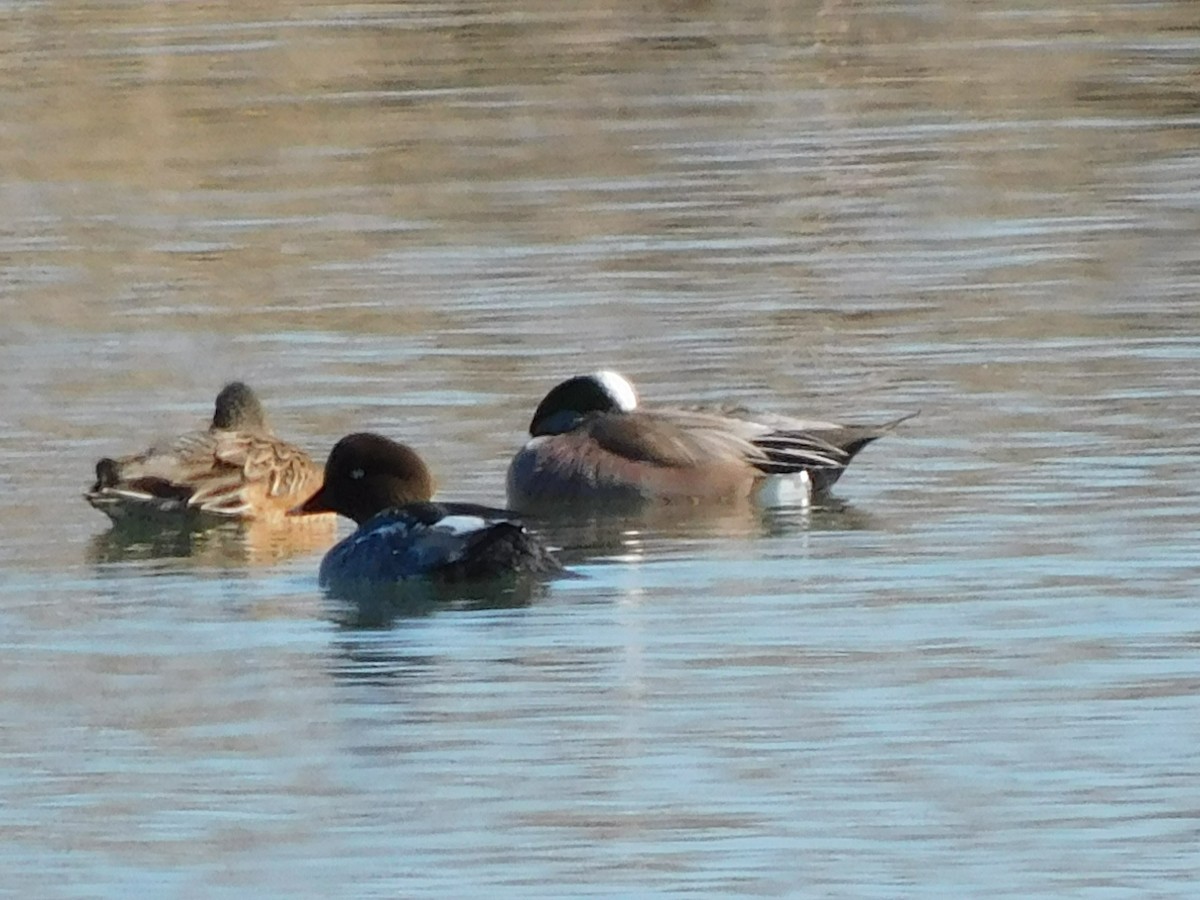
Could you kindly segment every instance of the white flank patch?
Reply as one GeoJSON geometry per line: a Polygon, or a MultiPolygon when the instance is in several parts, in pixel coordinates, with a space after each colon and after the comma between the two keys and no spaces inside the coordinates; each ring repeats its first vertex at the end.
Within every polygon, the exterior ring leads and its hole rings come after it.
{"type": "Polygon", "coordinates": [[[638,402],[636,392],[630,381],[620,374],[611,370],[603,370],[596,372],[592,376],[601,387],[604,392],[622,412],[630,412],[637,408],[638,402]]]}
{"type": "Polygon", "coordinates": [[[433,527],[439,530],[458,536],[464,535],[485,529],[490,524],[481,517],[466,515],[452,515],[443,517],[433,527]]]}
{"type": "Polygon", "coordinates": [[[809,506],[812,499],[812,479],[806,470],[794,474],[770,476],[766,478],[758,494],[759,503],[767,507],[809,506]]]}

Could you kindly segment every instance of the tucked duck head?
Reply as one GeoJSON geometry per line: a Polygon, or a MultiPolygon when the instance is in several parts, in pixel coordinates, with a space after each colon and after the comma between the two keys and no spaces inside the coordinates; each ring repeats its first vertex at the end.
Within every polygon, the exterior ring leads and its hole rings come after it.
{"type": "Polygon", "coordinates": [[[243,382],[235,381],[226,385],[216,397],[212,428],[218,430],[266,431],[267,427],[265,413],[257,396],[251,388],[243,382]]]}
{"type": "Polygon", "coordinates": [[[553,388],[540,403],[535,412],[529,428],[531,436],[558,434],[571,430],[585,416],[592,413],[631,412],[638,406],[636,391],[630,381],[615,371],[605,370],[594,373],[572,377],[553,388]]]}
{"type": "Polygon", "coordinates": [[[419,455],[406,445],[373,433],[356,433],[342,438],[332,449],[325,467],[324,484],[316,493],[291,513],[297,515],[332,511],[345,516],[360,524],[386,509],[431,500],[435,487],[433,476],[419,455]]]}

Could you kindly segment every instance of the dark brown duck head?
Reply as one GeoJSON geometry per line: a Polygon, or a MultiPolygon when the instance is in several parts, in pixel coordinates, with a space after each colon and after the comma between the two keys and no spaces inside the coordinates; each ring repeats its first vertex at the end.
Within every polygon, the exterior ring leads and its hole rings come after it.
{"type": "Polygon", "coordinates": [[[333,448],[325,465],[324,484],[313,496],[291,511],[292,516],[333,511],[361,524],[385,509],[429,501],[435,491],[435,481],[429,469],[417,453],[408,446],[374,433],[355,433],[342,438],[333,448]]]}

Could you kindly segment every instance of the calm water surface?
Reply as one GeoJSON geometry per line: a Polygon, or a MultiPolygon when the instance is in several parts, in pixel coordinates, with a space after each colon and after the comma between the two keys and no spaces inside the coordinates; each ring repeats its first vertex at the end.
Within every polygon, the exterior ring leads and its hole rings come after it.
{"type": "Polygon", "coordinates": [[[0,522],[0,890],[37,897],[500,896],[1193,897],[1200,865],[1200,623],[1196,470],[1200,461],[1200,16],[1194,1],[532,3],[0,4],[0,480],[6,500],[0,522]],[[319,594],[314,574],[329,534],[237,532],[126,541],[80,499],[95,460],[202,422],[222,381],[241,376],[259,388],[280,432],[321,454],[346,431],[373,428],[415,444],[437,469],[446,497],[500,503],[504,468],[539,397],[563,374],[603,366],[625,369],[652,400],[740,402],[772,410],[866,420],[921,409],[921,415],[861,455],[829,508],[569,524],[555,533],[580,577],[517,596],[388,609],[343,606],[319,594]]]}

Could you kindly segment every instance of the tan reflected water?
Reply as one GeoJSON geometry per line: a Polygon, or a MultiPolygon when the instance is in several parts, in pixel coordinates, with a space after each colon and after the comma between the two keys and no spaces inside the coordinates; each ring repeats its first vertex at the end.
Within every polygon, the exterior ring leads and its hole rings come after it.
{"type": "Polygon", "coordinates": [[[0,886],[19,894],[168,895],[408,896],[614,894],[914,896],[1190,896],[1194,881],[1196,566],[1200,373],[1200,6],[1191,1],[486,2],[472,3],[50,3],[0,5],[0,555],[4,664],[0,669],[0,886]],[[520,596],[372,607],[338,604],[316,590],[316,566],[335,529],[226,529],[198,534],[122,535],[81,499],[97,460],[197,426],[223,382],[241,377],[263,393],[275,429],[320,459],[344,433],[371,428],[412,444],[432,465],[444,498],[502,504],[504,472],[540,397],[567,373],[620,368],[650,403],[735,403],[779,413],[867,422],[922,411],[856,459],[827,508],[765,512],[754,508],[542,523],[578,575],[520,596]]]}
{"type": "Polygon", "coordinates": [[[200,566],[269,566],[296,556],[309,556],[326,551],[337,539],[337,523],[331,516],[314,516],[307,519],[222,525],[202,530],[172,527],[160,523],[140,526],[117,526],[94,536],[88,545],[87,558],[91,563],[108,563],[160,559],[187,559],[200,566]]]}

